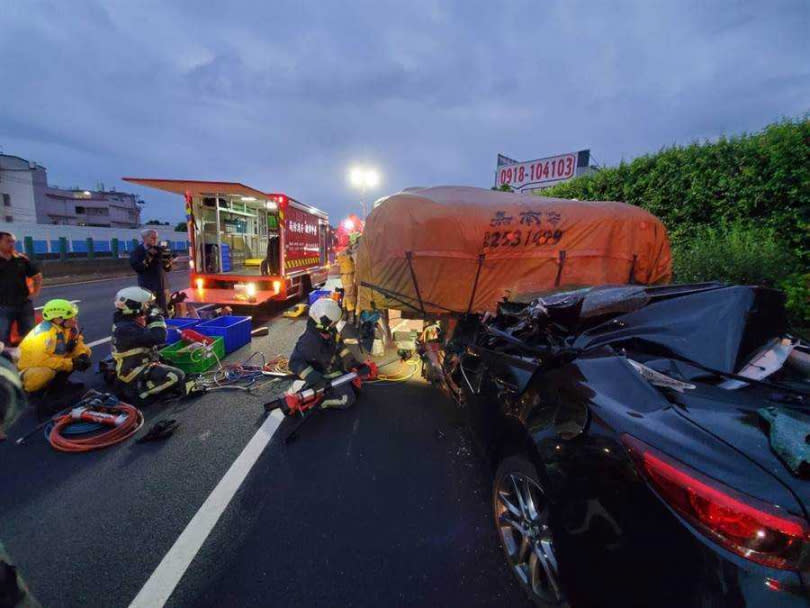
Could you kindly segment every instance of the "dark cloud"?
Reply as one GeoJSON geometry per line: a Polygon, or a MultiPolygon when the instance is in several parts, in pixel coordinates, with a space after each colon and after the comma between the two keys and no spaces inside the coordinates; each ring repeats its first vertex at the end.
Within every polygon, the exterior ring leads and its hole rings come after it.
{"type": "MultiPolygon", "coordinates": [[[[122,174],[233,180],[269,190],[284,191],[340,215],[359,208],[345,178],[349,164],[371,161],[385,174],[381,194],[412,185],[455,183],[490,185],[497,151],[525,159],[589,147],[600,162],[610,164],[672,144],[759,129],[770,122],[809,111],[810,7],[805,1],[648,2],[516,1],[501,3],[440,2],[234,1],[227,3],[158,0],[54,1],[6,0],[0,18],[0,78],[4,86],[0,141],[6,151],[45,163],[54,183],[127,186],[117,180],[122,174]]],[[[145,190],[147,215],[178,219],[181,206],[173,197],[145,190]]]]}

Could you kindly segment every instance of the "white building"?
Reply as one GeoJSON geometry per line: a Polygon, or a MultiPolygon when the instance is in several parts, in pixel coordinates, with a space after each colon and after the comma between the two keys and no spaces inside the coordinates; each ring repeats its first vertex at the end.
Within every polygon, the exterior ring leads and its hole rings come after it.
{"type": "Polygon", "coordinates": [[[27,222],[37,222],[37,200],[44,200],[44,195],[47,188],[47,176],[45,167],[18,157],[0,154],[0,206],[0,223],[27,222]]]}
{"type": "Polygon", "coordinates": [[[48,186],[46,168],[38,164],[15,156],[0,154],[0,223],[29,223],[118,228],[137,228],[140,224],[140,207],[143,203],[137,195],[109,190],[62,189],[48,186]]]}

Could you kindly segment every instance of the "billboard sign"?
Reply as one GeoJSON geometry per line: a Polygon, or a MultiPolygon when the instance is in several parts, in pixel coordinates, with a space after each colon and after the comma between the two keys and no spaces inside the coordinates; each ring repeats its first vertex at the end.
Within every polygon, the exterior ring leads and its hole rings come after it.
{"type": "Polygon", "coordinates": [[[518,164],[518,161],[510,158],[506,156],[499,153],[497,159],[497,166],[499,167],[503,166],[508,165],[518,164]]]}
{"type": "Polygon", "coordinates": [[[517,162],[499,154],[497,163],[495,185],[496,189],[506,184],[516,191],[543,189],[572,178],[578,174],[577,170],[587,168],[589,161],[589,149],[577,152],[568,153],[522,162],[517,162]],[[508,163],[503,161],[513,161],[508,163]]]}

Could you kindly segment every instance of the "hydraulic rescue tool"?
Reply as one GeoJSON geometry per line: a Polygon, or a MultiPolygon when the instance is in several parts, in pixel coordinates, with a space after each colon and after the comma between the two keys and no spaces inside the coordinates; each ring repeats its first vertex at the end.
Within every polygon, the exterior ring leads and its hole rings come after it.
{"type": "Polygon", "coordinates": [[[318,406],[331,389],[351,383],[359,389],[364,381],[372,381],[377,378],[379,367],[372,361],[366,361],[364,364],[348,373],[342,375],[328,381],[324,388],[317,390],[310,388],[286,394],[276,400],[266,403],[264,407],[266,412],[271,412],[279,408],[287,416],[300,416],[302,421],[285,437],[285,443],[292,441],[297,437],[297,433],[306,421],[312,417],[315,413],[322,410],[318,406]]]}
{"type": "Polygon", "coordinates": [[[74,406],[61,411],[16,441],[18,445],[22,444],[35,432],[44,428],[48,440],[54,449],[65,452],[84,452],[107,447],[121,442],[131,437],[143,426],[144,420],[142,413],[137,408],[119,401],[117,397],[111,394],[104,394],[91,390],[74,406]]]}
{"type": "Polygon", "coordinates": [[[315,390],[311,388],[288,394],[268,403],[264,406],[267,413],[276,409],[281,409],[284,414],[289,416],[298,414],[302,415],[316,406],[322,401],[326,393],[331,389],[350,383],[354,384],[359,389],[363,382],[376,379],[378,372],[378,367],[373,361],[368,361],[360,367],[350,372],[330,380],[323,389],[315,390]]]}

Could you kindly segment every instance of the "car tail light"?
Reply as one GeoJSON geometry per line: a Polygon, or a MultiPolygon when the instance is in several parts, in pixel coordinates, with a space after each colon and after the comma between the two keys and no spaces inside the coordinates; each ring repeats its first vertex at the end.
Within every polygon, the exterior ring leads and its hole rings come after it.
{"type": "Polygon", "coordinates": [[[789,514],[780,508],[739,492],[698,472],[629,435],[623,435],[622,439],[642,474],[669,506],[701,532],[731,552],[758,563],[778,569],[802,569],[802,555],[804,550],[810,548],[810,527],[805,519],[789,514]]]}

